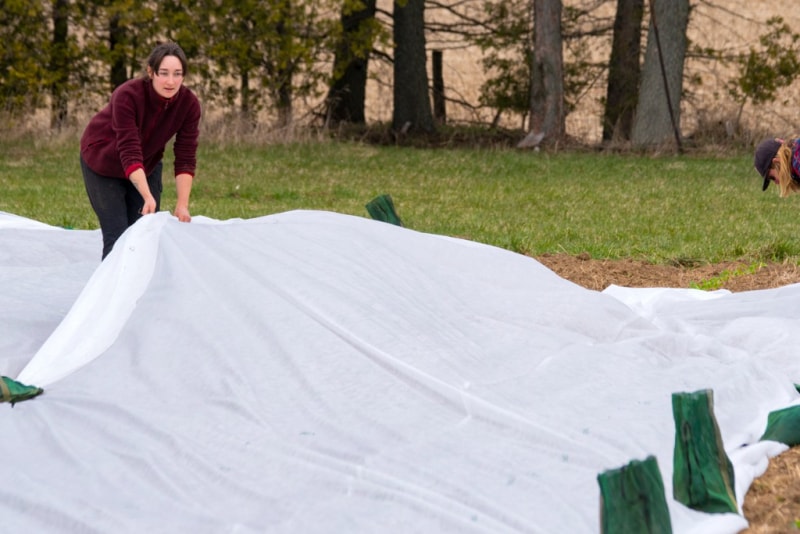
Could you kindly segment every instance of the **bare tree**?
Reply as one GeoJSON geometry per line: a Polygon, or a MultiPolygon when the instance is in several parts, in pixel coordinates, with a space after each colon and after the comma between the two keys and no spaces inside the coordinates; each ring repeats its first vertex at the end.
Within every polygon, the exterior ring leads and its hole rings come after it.
{"type": "Polygon", "coordinates": [[[327,120],[331,126],[340,122],[365,123],[365,104],[369,54],[371,50],[375,26],[376,0],[368,0],[355,6],[351,6],[344,1],[340,17],[342,28],[342,36],[337,44],[333,66],[333,81],[329,90],[327,100],[327,120]]]}
{"type": "Polygon", "coordinates": [[[50,68],[53,78],[51,85],[51,127],[58,130],[65,124],[68,114],[68,83],[69,79],[68,72],[68,26],[69,4],[68,0],[54,0],[52,7],[53,34],[50,61],[50,68]]]}
{"type": "Polygon", "coordinates": [[[635,145],[642,146],[662,145],[673,140],[681,150],[680,131],[680,107],[684,64],[687,46],[686,32],[689,15],[689,0],[650,0],[651,15],[639,97],[632,133],[632,140],[635,145]]]}
{"type": "Polygon", "coordinates": [[[393,97],[394,103],[392,127],[395,132],[434,132],[435,128],[428,87],[424,25],[424,0],[398,0],[394,3],[393,14],[394,27],[393,32],[395,45],[393,97]]]}
{"type": "Polygon", "coordinates": [[[123,46],[128,37],[125,30],[124,25],[120,21],[121,17],[117,12],[109,17],[108,26],[108,45],[112,60],[110,67],[110,81],[112,89],[118,87],[129,79],[128,68],[128,59],[125,55],[123,46]]]}
{"type": "Polygon", "coordinates": [[[614,139],[630,140],[638,95],[640,78],[641,31],[644,11],[644,0],[618,0],[613,32],[612,48],[609,66],[607,93],[603,122],[602,140],[607,141],[614,139]]]}
{"type": "Polygon", "coordinates": [[[519,143],[520,147],[536,146],[542,142],[555,143],[562,139],[565,133],[564,88],[564,74],[561,23],[562,7],[562,0],[533,0],[534,32],[534,46],[531,79],[531,100],[529,134],[519,143]]]}

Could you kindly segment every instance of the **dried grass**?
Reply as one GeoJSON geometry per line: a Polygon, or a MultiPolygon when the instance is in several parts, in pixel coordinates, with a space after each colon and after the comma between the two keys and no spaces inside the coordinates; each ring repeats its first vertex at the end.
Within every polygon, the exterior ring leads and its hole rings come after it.
{"type": "Polygon", "coordinates": [[[766,472],[752,484],[744,502],[743,511],[750,524],[749,528],[744,530],[739,534],[787,534],[800,532],[800,447],[795,447],[772,459],[766,472]]]}
{"type": "MultiPolygon", "coordinates": [[[[615,260],[596,260],[585,254],[575,256],[564,254],[547,254],[536,259],[562,277],[590,289],[601,290],[613,284],[631,287],[689,287],[690,283],[717,278],[724,279],[723,288],[733,291],[742,291],[772,288],[800,282],[800,267],[795,263],[786,261],[765,264],[754,270],[749,269],[747,264],[733,262],[699,265],[657,265],[631,259],[615,260]],[[742,273],[729,278],[720,276],[726,272],[742,273]]],[[[745,498],[742,512],[751,526],[738,534],[800,534],[800,447],[795,447],[772,459],[765,473],[753,482],[745,498]]]]}

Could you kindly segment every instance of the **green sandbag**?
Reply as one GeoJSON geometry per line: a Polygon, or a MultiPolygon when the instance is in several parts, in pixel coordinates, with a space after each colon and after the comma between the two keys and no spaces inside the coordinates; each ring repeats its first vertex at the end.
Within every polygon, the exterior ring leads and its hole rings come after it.
{"type": "Polygon", "coordinates": [[[663,482],[655,456],[649,456],[643,461],[635,460],[623,467],[605,472],[597,476],[601,495],[600,511],[601,533],[606,534],[626,533],[649,534],[672,534],[671,522],[663,482]]]}
{"type": "Polygon", "coordinates": [[[710,513],[737,513],[738,509],[735,496],[734,475],[733,466],[724,449],[718,426],[713,411],[713,390],[702,390],[692,393],[676,393],[672,395],[672,403],[675,426],[675,441],[673,475],[673,495],[676,500],[695,510],[710,513]]]}
{"type": "Polygon", "coordinates": [[[0,376],[0,402],[9,402],[12,406],[17,402],[27,400],[37,396],[43,392],[43,388],[25,385],[10,378],[4,376],[0,376]]]}
{"type": "Polygon", "coordinates": [[[800,406],[793,406],[779,410],[770,412],[768,418],[767,427],[764,434],[759,440],[769,440],[783,443],[791,447],[793,447],[800,444],[800,406]]]}
{"type": "Polygon", "coordinates": [[[369,202],[366,206],[367,211],[373,219],[399,226],[403,226],[402,222],[395,209],[391,196],[386,194],[377,197],[369,202]]]}

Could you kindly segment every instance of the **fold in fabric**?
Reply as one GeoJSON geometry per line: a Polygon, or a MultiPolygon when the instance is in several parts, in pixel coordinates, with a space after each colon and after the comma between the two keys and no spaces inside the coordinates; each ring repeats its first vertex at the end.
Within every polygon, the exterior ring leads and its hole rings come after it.
{"type": "MultiPolygon", "coordinates": [[[[248,220],[216,221],[197,216],[187,225],[165,213],[144,217],[127,231],[101,265],[98,233],[0,225],[0,311],[14,323],[0,322],[0,365],[17,371],[0,373],[46,389],[44,395],[0,414],[0,454],[8,466],[0,493],[0,515],[8,530],[42,532],[132,531],[253,532],[600,532],[598,474],[652,456],[660,469],[665,495],[671,496],[674,435],[671,400],[674,392],[711,390],[722,443],[734,469],[737,499],[786,445],[761,440],[769,413],[797,402],[800,366],[795,350],[800,344],[800,287],[699,298],[693,292],[617,289],[610,293],[589,291],[563,279],[531,258],[469,241],[427,234],[362,217],[300,210],[248,220]]],[[[668,497],[666,502],[674,532],[735,533],[748,524],[741,515],[698,513],[668,497]]]]}

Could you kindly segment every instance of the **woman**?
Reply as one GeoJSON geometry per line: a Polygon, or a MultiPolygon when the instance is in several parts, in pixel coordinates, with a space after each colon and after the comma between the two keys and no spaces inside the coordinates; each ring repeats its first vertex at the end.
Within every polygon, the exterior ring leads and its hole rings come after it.
{"type": "Polygon", "coordinates": [[[781,197],[785,197],[794,192],[800,191],[800,139],[790,139],[786,141],[778,138],[770,138],[761,142],[756,149],[754,163],[755,168],[764,180],[762,190],[766,190],[772,181],[778,185],[781,197]]]}
{"type": "Polygon", "coordinates": [[[81,138],[80,161],[87,193],[92,207],[97,214],[103,237],[103,259],[107,256],[122,233],[142,216],[159,211],[162,186],[162,159],[167,142],[174,136],[174,165],[177,193],[174,215],[182,222],[190,222],[189,199],[196,167],[196,157],[201,109],[196,95],[182,84],[187,72],[187,60],[183,51],[176,43],[163,43],[155,47],[147,60],[145,76],[125,82],[114,91],[107,106],[92,118],[81,138]]]}

